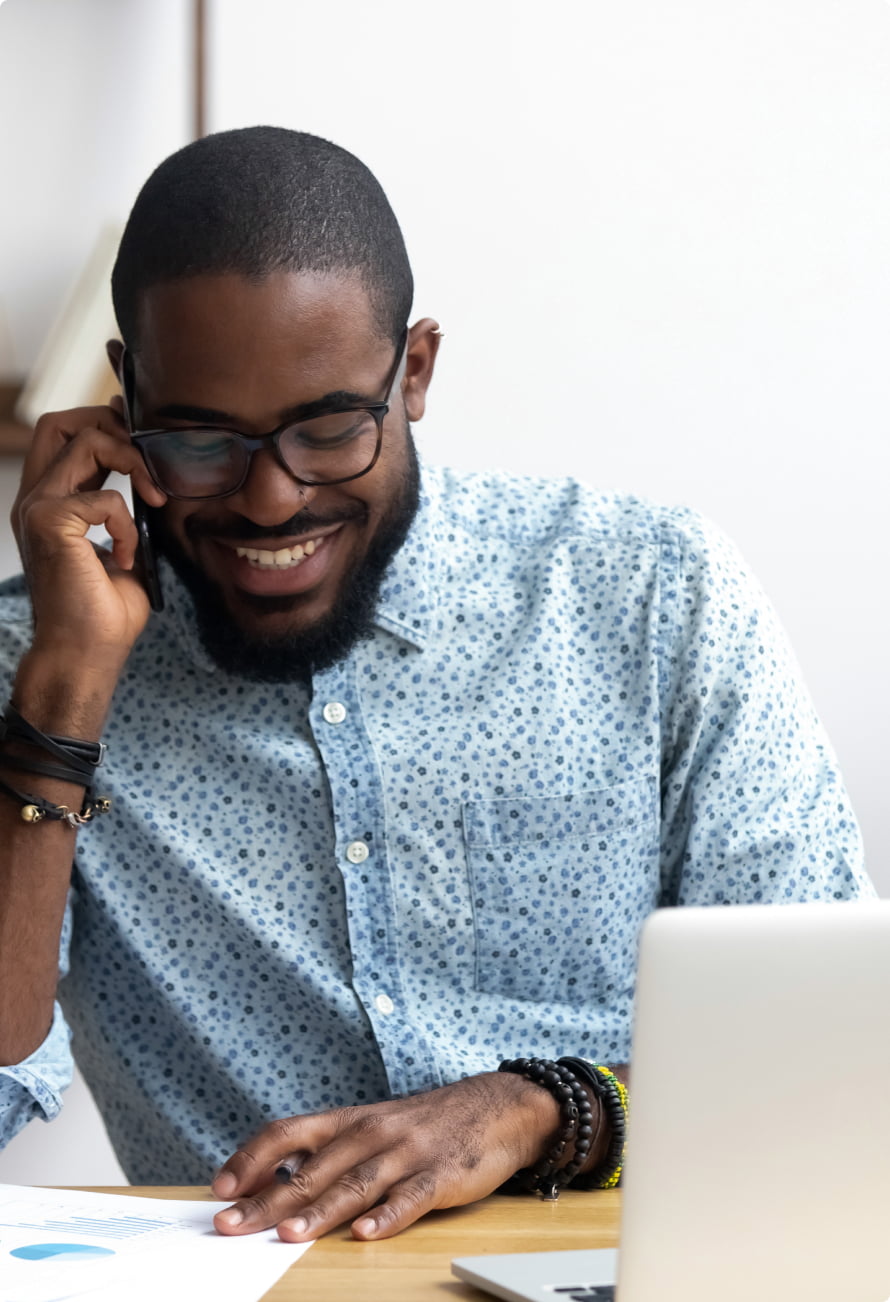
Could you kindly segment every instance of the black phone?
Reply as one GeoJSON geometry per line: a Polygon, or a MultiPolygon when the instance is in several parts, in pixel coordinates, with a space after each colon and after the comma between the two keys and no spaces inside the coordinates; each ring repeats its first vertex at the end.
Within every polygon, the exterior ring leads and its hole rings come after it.
{"type": "Polygon", "coordinates": [[[132,489],[133,514],[138,534],[137,555],[137,568],[148,595],[152,610],[158,612],[164,609],[164,601],[155,552],[152,542],[146,505],[136,491],[132,489]]]}
{"type": "MultiPolygon", "coordinates": [[[[156,557],[151,538],[147,506],[135,490],[131,488],[133,514],[138,536],[136,563],[153,611],[159,612],[165,608],[156,557]]],[[[128,429],[132,432],[133,374],[132,359],[125,348],[121,356],[119,377],[124,403],[124,416],[128,429]]]]}

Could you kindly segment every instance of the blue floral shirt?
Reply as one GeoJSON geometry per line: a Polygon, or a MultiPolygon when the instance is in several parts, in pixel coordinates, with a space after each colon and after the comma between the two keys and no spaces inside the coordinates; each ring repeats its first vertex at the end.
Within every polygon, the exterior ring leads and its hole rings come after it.
{"type": "MultiPolygon", "coordinates": [[[[386,580],[372,637],[310,684],[261,685],[224,674],[202,652],[187,594],[165,567],[167,610],[151,619],[120,680],[108,725],[105,783],[114,810],[80,832],[62,951],[61,1005],[49,1036],[26,1062],[0,1070],[0,1139],[5,1141],[32,1116],[54,1117],[70,1073],[69,1036],[128,1177],[138,1183],[201,1183],[248,1134],[273,1118],[430,1088],[521,1054],[574,1054],[614,1062],[629,1058],[637,938],[643,918],[658,905],[835,900],[869,892],[857,827],[831,752],[772,612],[730,544],[694,514],[591,491],[573,482],[425,470],[421,511],[386,580]]],[[[24,587],[12,580],[0,596],[2,658],[9,679],[31,635],[24,587]]]]}

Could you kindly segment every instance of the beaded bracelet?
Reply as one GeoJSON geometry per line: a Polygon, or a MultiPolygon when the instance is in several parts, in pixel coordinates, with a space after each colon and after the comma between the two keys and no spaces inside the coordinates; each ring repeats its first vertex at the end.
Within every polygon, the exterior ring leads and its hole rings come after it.
{"type": "Polygon", "coordinates": [[[587,1158],[593,1139],[592,1111],[588,1095],[573,1072],[566,1066],[550,1060],[534,1058],[502,1061],[497,1070],[519,1075],[549,1090],[559,1104],[563,1123],[555,1143],[548,1153],[533,1166],[521,1169],[503,1187],[506,1192],[535,1191],[546,1201],[556,1201],[561,1188],[577,1175],[587,1158]],[[574,1151],[571,1161],[560,1169],[558,1165],[570,1141],[574,1141],[574,1151]]]}
{"type": "Polygon", "coordinates": [[[605,1189],[617,1186],[620,1180],[624,1162],[628,1119],[628,1092],[626,1087],[609,1068],[578,1057],[563,1057],[558,1062],[566,1065],[583,1081],[588,1084],[598,1099],[610,1127],[610,1140],[608,1149],[601,1163],[591,1172],[576,1177],[573,1182],[574,1187],[584,1189],[605,1189]]]}

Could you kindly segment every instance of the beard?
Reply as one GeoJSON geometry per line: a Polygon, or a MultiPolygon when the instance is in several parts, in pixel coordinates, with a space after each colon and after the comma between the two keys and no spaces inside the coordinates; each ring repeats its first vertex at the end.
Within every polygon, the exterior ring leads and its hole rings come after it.
{"type": "MultiPolygon", "coordinates": [[[[247,628],[231,614],[219,585],[207,578],[168,529],[161,508],[148,509],[152,541],[158,553],[167,558],[193,600],[201,644],[215,663],[227,673],[256,681],[280,683],[309,680],[312,673],[324,670],[346,657],[354,646],[371,635],[381,586],[389,564],[404,542],[418,509],[420,474],[415,447],[406,421],[404,469],[395,484],[393,494],[358,564],[345,577],[330,610],[306,627],[269,635],[262,632],[263,616],[299,610],[300,596],[266,597],[242,592],[241,602],[258,613],[255,628],[247,628]]],[[[194,518],[186,520],[186,533],[191,539],[207,534],[236,537],[244,543],[287,534],[305,534],[334,523],[367,520],[367,506],[356,501],[348,508],[326,517],[307,508],[273,529],[260,528],[245,517],[234,516],[219,528],[194,518]]]]}

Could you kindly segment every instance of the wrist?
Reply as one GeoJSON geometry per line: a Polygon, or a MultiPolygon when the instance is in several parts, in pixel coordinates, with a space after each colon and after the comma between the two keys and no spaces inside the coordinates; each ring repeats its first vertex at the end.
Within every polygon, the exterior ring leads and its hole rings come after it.
{"type": "Polygon", "coordinates": [[[62,657],[32,646],[20,662],[10,697],[16,709],[35,727],[44,732],[65,734],[87,740],[98,740],[103,728],[121,666],[82,662],[68,654],[62,657]]]}
{"type": "Polygon", "coordinates": [[[533,1166],[553,1143],[561,1125],[559,1106],[551,1094],[536,1084],[518,1075],[499,1073],[488,1073],[497,1083],[499,1091],[508,1091],[503,1113],[513,1122],[513,1142],[510,1147],[519,1167],[533,1166]]]}

